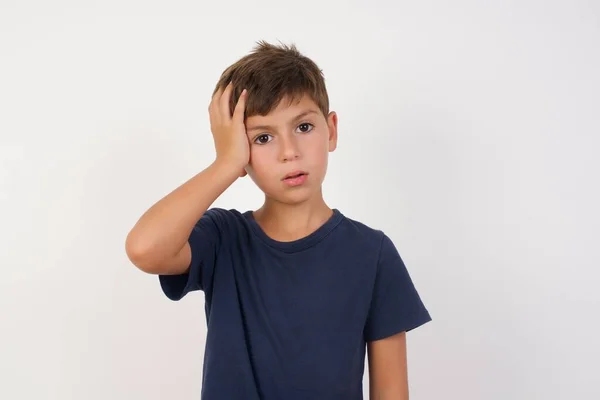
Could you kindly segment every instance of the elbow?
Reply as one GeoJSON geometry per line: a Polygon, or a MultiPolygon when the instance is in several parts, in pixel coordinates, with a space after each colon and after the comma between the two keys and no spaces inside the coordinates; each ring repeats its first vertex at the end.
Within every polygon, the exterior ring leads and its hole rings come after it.
{"type": "Polygon", "coordinates": [[[150,274],[156,274],[160,273],[157,263],[152,261],[155,259],[151,254],[147,247],[142,245],[137,241],[132,238],[130,233],[125,242],[125,251],[128,258],[133,265],[143,272],[150,274]]]}

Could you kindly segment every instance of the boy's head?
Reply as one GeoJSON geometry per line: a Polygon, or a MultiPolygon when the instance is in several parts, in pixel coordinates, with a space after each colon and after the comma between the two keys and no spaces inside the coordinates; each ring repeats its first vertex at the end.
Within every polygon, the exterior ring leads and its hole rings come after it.
{"type": "Polygon", "coordinates": [[[245,122],[250,148],[250,162],[245,170],[269,199],[290,204],[320,199],[321,187],[327,169],[328,153],[335,150],[337,143],[337,114],[329,111],[329,100],[322,72],[314,62],[300,53],[295,46],[276,46],[260,40],[252,52],[239,60],[224,71],[215,88],[213,94],[220,88],[225,88],[230,81],[234,84],[229,108],[232,114],[243,88],[248,90],[245,112],[245,122]],[[295,171],[302,171],[307,174],[299,184],[284,178],[295,171]]]}

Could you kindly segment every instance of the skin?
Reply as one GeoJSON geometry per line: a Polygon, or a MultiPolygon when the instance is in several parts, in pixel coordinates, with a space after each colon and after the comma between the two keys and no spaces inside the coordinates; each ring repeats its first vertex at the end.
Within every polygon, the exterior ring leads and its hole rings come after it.
{"type": "Polygon", "coordinates": [[[255,219],[267,234],[277,241],[292,241],[306,236],[315,230],[331,217],[333,211],[324,201],[321,188],[326,174],[329,154],[337,148],[337,113],[331,112],[325,117],[310,96],[304,96],[288,106],[289,100],[285,97],[274,110],[266,116],[257,115],[248,117],[245,122],[250,151],[249,164],[244,168],[248,175],[265,195],[264,205],[254,213],[255,219]],[[285,175],[299,169],[308,173],[305,184],[291,188],[282,181],[285,175]]]}
{"type": "MultiPolygon", "coordinates": [[[[309,96],[305,96],[290,106],[285,97],[276,108],[266,116],[254,116],[247,118],[245,123],[250,146],[250,159],[245,171],[265,194],[265,204],[254,214],[257,221],[269,236],[281,241],[289,241],[301,238],[315,230],[331,216],[331,210],[324,202],[321,187],[325,178],[328,162],[328,154],[337,148],[337,114],[331,111],[326,117],[322,114],[317,106],[309,96]],[[285,174],[296,170],[303,170],[309,173],[306,183],[297,187],[288,187],[280,180],[285,174]]],[[[368,352],[370,391],[370,398],[380,400],[408,400],[406,345],[406,333],[402,332],[391,337],[367,343],[368,352]]]]}
{"type": "MultiPolygon", "coordinates": [[[[312,233],[330,218],[333,212],[323,199],[322,186],[326,174],[329,154],[336,149],[338,137],[338,117],[334,111],[324,116],[310,97],[304,96],[290,105],[285,97],[274,110],[265,116],[250,116],[244,119],[245,104],[248,93],[241,94],[232,116],[228,106],[233,87],[230,83],[226,88],[221,88],[213,95],[209,107],[210,122],[217,156],[214,162],[157,202],[144,213],[129,233],[126,240],[126,252],[131,262],[142,271],[153,274],[181,274],[188,271],[191,260],[191,250],[187,240],[195,224],[217,198],[239,178],[248,175],[265,194],[264,206],[254,212],[254,217],[266,234],[278,241],[293,241],[312,233]],[[281,181],[284,175],[297,170],[308,172],[307,181],[302,185],[292,188],[281,181]]],[[[370,380],[370,398],[380,400],[408,400],[406,350],[406,336],[403,332],[387,338],[367,343],[370,380]]]]}
{"type": "Polygon", "coordinates": [[[369,366],[370,400],[409,400],[409,395],[407,369],[406,332],[401,332],[390,337],[367,343],[368,360],[369,366]]]}

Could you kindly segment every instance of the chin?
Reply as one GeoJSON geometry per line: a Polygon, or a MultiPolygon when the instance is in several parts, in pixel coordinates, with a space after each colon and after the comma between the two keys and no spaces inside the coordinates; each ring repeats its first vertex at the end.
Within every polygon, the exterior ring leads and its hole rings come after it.
{"type": "Polygon", "coordinates": [[[294,187],[286,187],[286,185],[280,182],[274,183],[272,179],[277,179],[275,178],[269,178],[264,180],[252,175],[250,175],[252,179],[257,186],[265,195],[267,197],[281,203],[293,205],[303,203],[313,198],[319,191],[316,183],[322,181],[316,173],[311,173],[309,180],[300,186],[294,187]]]}
{"type": "Polygon", "coordinates": [[[281,198],[280,202],[290,205],[296,205],[304,203],[310,200],[311,196],[307,195],[301,195],[303,196],[297,195],[288,195],[281,198]]]}
{"type": "Polygon", "coordinates": [[[290,205],[295,205],[304,203],[310,200],[314,195],[313,191],[308,188],[294,188],[296,189],[280,191],[282,190],[263,190],[263,191],[267,197],[274,200],[279,203],[290,205]]]}

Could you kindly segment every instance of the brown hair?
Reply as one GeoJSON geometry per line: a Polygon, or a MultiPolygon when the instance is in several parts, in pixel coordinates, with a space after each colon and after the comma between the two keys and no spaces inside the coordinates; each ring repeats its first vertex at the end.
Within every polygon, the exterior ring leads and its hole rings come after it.
{"type": "Polygon", "coordinates": [[[252,52],[240,59],[225,70],[222,74],[212,94],[222,87],[226,87],[231,80],[233,84],[233,91],[230,103],[231,114],[243,89],[249,90],[246,105],[245,117],[256,115],[266,115],[271,111],[287,96],[290,105],[307,93],[315,103],[326,118],[329,112],[329,101],[322,71],[313,61],[299,52],[294,44],[277,46],[263,41],[258,41],[252,52]]]}

